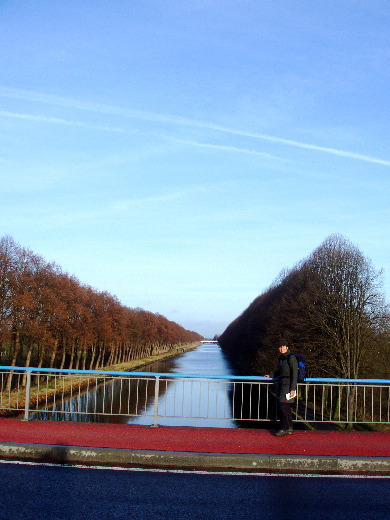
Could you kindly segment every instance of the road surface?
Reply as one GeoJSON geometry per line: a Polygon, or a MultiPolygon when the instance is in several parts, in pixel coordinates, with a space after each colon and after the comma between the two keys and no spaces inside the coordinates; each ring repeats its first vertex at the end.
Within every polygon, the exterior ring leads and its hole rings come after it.
{"type": "Polygon", "coordinates": [[[230,474],[204,474],[158,471],[83,468],[36,464],[16,464],[2,462],[0,466],[0,493],[1,507],[0,520],[83,520],[88,519],[111,520],[148,519],[251,520],[273,519],[282,520],[326,520],[354,520],[360,518],[366,520],[388,520],[390,507],[390,479],[378,477],[336,477],[274,476],[230,474]]]}

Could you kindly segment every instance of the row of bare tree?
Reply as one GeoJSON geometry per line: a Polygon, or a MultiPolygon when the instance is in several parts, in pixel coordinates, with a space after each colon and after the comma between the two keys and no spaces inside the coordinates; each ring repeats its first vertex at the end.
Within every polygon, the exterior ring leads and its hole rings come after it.
{"type": "Polygon", "coordinates": [[[272,368],[278,355],[277,342],[284,337],[294,351],[307,354],[310,377],[377,378],[390,378],[388,358],[389,350],[389,308],[382,293],[382,271],[376,271],[355,245],[340,235],[331,235],[307,258],[290,270],[282,273],[269,289],[255,299],[252,303],[224,332],[218,339],[223,349],[242,364],[262,373],[268,373],[272,368]]]}
{"type": "Polygon", "coordinates": [[[41,257],[15,243],[11,237],[0,238],[0,329],[1,365],[80,369],[96,369],[168,351],[174,347],[198,341],[203,338],[196,333],[186,330],[163,316],[140,309],[133,309],[123,306],[116,297],[104,292],[99,292],[79,282],[76,278],[65,273],[55,264],[45,262],[41,257]]]}

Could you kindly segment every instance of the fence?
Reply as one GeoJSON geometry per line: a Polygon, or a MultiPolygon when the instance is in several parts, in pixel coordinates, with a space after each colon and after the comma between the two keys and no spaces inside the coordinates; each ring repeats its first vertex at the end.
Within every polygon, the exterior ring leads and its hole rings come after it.
{"type": "MultiPolygon", "coordinates": [[[[260,377],[242,376],[208,376],[138,372],[84,371],[0,366],[0,415],[18,415],[27,420],[35,418],[94,422],[103,420],[109,422],[110,418],[120,416],[131,422],[132,418],[141,417],[156,427],[162,418],[174,418],[185,423],[189,419],[198,419],[218,421],[230,420],[238,423],[250,421],[275,421],[277,417],[277,402],[275,392],[275,380],[260,377]]],[[[298,385],[299,400],[293,406],[296,421],[308,423],[355,423],[390,424],[390,380],[327,379],[309,378],[303,383],[298,385]]]]}

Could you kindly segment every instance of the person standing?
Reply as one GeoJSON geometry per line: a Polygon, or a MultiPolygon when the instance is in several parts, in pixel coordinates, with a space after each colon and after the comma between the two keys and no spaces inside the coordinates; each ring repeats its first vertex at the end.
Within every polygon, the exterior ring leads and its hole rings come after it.
{"type": "MultiPolygon", "coordinates": [[[[297,389],[298,367],[298,362],[295,356],[290,352],[286,340],[279,341],[279,351],[278,366],[273,375],[274,378],[278,378],[277,395],[280,420],[280,430],[275,433],[276,436],[284,436],[293,433],[293,423],[291,406],[296,403],[297,389]]],[[[265,377],[270,377],[269,375],[265,377]]]]}

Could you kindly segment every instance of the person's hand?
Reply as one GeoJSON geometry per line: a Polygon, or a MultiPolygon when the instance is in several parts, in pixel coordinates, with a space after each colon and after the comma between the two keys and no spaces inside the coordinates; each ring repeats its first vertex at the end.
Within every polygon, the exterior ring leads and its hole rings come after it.
{"type": "Polygon", "coordinates": [[[265,378],[270,378],[270,375],[264,375],[265,378]]]}
{"type": "Polygon", "coordinates": [[[290,394],[291,398],[294,398],[296,395],[296,391],[292,390],[291,389],[290,394]]]}

